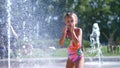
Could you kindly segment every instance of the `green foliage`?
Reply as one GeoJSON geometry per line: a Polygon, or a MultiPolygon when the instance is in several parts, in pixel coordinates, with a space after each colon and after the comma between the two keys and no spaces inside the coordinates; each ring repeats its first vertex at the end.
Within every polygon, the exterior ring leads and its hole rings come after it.
{"type": "Polygon", "coordinates": [[[55,51],[54,52],[52,55],[54,57],[67,57],[68,55],[67,48],[61,48],[59,49],[58,49],[55,51]]]}
{"type": "Polygon", "coordinates": [[[83,45],[86,49],[86,47],[90,47],[90,42],[86,40],[83,40],[83,45]]]}
{"type": "Polygon", "coordinates": [[[120,18],[119,20],[120,16],[120,0],[78,0],[77,5],[74,0],[73,2],[71,1],[69,4],[69,2],[68,1],[69,6],[67,6],[68,9],[67,10],[73,11],[76,12],[79,18],[79,23],[80,21],[79,27],[83,28],[83,33],[84,33],[83,35],[84,39],[87,39],[87,41],[91,32],[93,23],[97,22],[98,23],[100,28],[101,34],[100,38],[101,42],[106,42],[108,41],[103,34],[103,33],[107,35],[108,36],[110,36],[112,32],[116,29],[117,29],[116,34],[115,32],[115,36],[113,36],[114,40],[118,38],[116,37],[120,37],[120,32],[119,34],[120,28],[120,18]],[[71,8],[70,4],[71,4],[72,5],[73,5],[74,3],[75,7],[71,9],[73,10],[70,10],[71,8]],[[72,4],[71,3],[71,2],[73,3],[72,4]]]}
{"type": "MultiPolygon", "coordinates": [[[[109,38],[110,39],[113,32],[114,32],[114,35],[112,36],[113,42],[114,40],[116,44],[119,45],[120,37],[120,16],[120,0],[48,0],[26,0],[30,2],[17,1],[12,1],[11,9],[12,9],[11,13],[12,17],[12,24],[14,24],[19,35],[20,35],[22,39],[23,37],[24,32],[31,32],[27,34],[27,35],[31,34],[34,37],[36,34],[37,33],[33,31],[29,31],[36,28],[36,24],[37,24],[42,25],[39,30],[40,30],[40,35],[46,33],[50,33],[53,34],[49,36],[52,36],[57,35],[54,37],[60,37],[55,33],[61,34],[62,31],[61,31],[64,24],[63,17],[65,12],[67,11],[71,11],[75,12],[78,16],[79,18],[79,22],[81,22],[77,25],[83,29],[83,39],[86,39],[84,40],[83,41],[83,45],[86,47],[90,47],[90,42],[88,41],[84,41],[89,39],[89,36],[92,31],[92,27],[93,23],[97,22],[99,25],[101,34],[100,38],[101,42],[107,42],[109,38]],[[51,19],[51,22],[49,23],[47,22],[49,17],[50,15],[52,18],[57,16],[58,19],[56,20],[51,19]],[[26,30],[23,31],[23,27],[24,21],[26,22],[25,24],[26,30]],[[46,31],[46,28],[50,30],[46,31]],[[38,24],[40,23],[38,22],[42,22],[43,23],[38,24]],[[28,15],[32,15],[32,17],[30,16],[28,15]],[[35,9],[35,10],[32,9],[36,8],[35,9]],[[53,32],[57,31],[56,32],[56,33],[53,32]],[[105,37],[107,36],[108,38],[105,37]],[[31,33],[35,33],[33,34],[31,33]]],[[[54,46],[58,47],[58,39],[50,39],[46,40],[42,39],[43,40],[32,40],[31,44],[32,44],[36,47],[38,47],[54,46]]],[[[0,23],[5,23],[7,14],[6,11],[6,4],[5,0],[0,0],[0,23]]],[[[25,42],[21,40],[19,40],[18,43],[18,45],[23,45],[25,42]]]]}
{"type": "MultiPolygon", "coordinates": [[[[33,54],[31,55],[25,55],[21,54],[20,58],[42,58],[55,57],[68,57],[68,55],[67,48],[58,48],[54,51],[49,50],[47,53],[47,50],[35,48],[33,50],[33,54]]],[[[101,51],[102,49],[102,55],[105,56],[120,56],[120,49],[118,53],[114,53],[110,52],[108,54],[107,49],[107,47],[106,46],[102,46],[101,51]]],[[[97,56],[97,52],[96,52],[92,54],[88,52],[89,50],[90,52],[91,48],[87,48],[86,46],[84,53],[86,58],[87,57],[97,57],[96,54],[97,56]]]]}
{"type": "Polygon", "coordinates": [[[107,52],[107,47],[106,46],[102,46],[102,49],[101,49],[103,56],[120,56],[120,50],[119,48],[119,52],[114,52],[116,53],[111,52],[107,52]]]}

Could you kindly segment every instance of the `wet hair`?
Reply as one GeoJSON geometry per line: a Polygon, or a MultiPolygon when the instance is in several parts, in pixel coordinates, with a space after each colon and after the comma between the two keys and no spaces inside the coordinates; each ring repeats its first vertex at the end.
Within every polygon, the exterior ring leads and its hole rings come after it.
{"type": "Polygon", "coordinates": [[[75,18],[76,23],[75,24],[79,23],[78,22],[78,18],[77,15],[73,12],[68,12],[68,14],[67,12],[64,18],[64,19],[72,16],[72,14],[75,18]]]}

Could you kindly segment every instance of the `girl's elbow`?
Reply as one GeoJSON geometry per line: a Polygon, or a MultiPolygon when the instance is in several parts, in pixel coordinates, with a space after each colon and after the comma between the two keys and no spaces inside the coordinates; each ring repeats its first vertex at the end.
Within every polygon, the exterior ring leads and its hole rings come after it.
{"type": "Polygon", "coordinates": [[[79,41],[76,41],[76,44],[79,44],[79,41]]]}
{"type": "Polygon", "coordinates": [[[59,43],[61,47],[62,46],[65,45],[63,43],[59,43]]]}
{"type": "Polygon", "coordinates": [[[79,41],[77,40],[76,39],[75,44],[79,44],[79,41]]]}
{"type": "Polygon", "coordinates": [[[59,45],[62,46],[64,45],[64,43],[60,42],[59,41],[59,45]]]}

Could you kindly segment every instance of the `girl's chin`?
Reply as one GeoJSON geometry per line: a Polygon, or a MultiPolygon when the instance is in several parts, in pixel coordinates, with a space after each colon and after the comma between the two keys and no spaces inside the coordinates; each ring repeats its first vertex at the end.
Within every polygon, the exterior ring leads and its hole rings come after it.
{"type": "Polygon", "coordinates": [[[69,30],[70,30],[70,27],[66,28],[69,30]]]}
{"type": "Polygon", "coordinates": [[[70,25],[67,25],[67,28],[70,28],[70,25]]]}

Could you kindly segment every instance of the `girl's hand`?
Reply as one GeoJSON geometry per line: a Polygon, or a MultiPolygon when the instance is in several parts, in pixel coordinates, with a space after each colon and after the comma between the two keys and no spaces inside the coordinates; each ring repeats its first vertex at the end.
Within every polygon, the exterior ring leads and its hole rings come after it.
{"type": "Polygon", "coordinates": [[[75,24],[71,23],[70,28],[70,32],[73,32],[74,30],[74,25],[75,24]]]}
{"type": "Polygon", "coordinates": [[[66,25],[63,30],[63,34],[65,34],[66,36],[67,32],[68,29],[66,25]]]}

